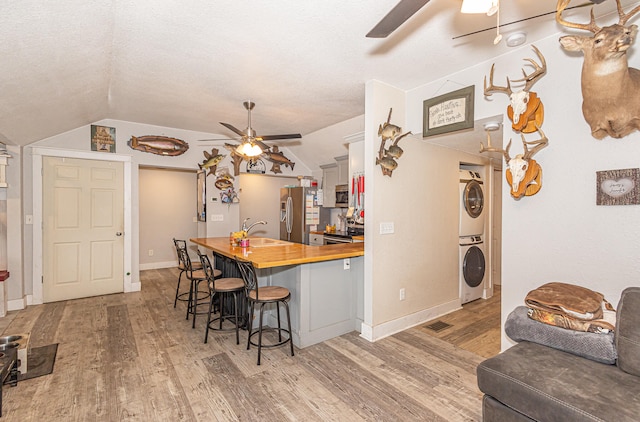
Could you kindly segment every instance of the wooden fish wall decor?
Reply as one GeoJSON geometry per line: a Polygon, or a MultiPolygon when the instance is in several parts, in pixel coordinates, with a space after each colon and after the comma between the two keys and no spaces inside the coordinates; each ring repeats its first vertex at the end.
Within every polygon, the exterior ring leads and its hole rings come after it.
{"type": "Polygon", "coordinates": [[[392,176],[392,172],[396,169],[398,165],[397,161],[403,153],[403,149],[398,146],[398,142],[404,137],[412,133],[411,131],[401,134],[402,129],[396,125],[390,124],[392,109],[390,109],[387,121],[379,126],[378,134],[381,138],[380,150],[377,158],[376,159],[376,165],[380,165],[382,170],[383,175],[392,176]],[[385,148],[387,140],[392,142],[389,148],[385,148]]]}
{"type": "Polygon", "coordinates": [[[202,163],[198,163],[199,168],[202,169],[208,170],[207,176],[213,174],[215,174],[217,166],[226,156],[226,155],[219,154],[218,148],[213,148],[210,153],[203,151],[205,158],[202,163]]]}
{"type": "MultiPolygon", "coordinates": [[[[258,144],[264,152],[257,157],[261,157],[271,162],[272,164],[270,171],[275,174],[282,173],[281,165],[287,166],[293,170],[295,163],[290,160],[281,152],[279,150],[278,146],[271,147],[261,142],[258,144]]],[[[225,143],[224,146],[230,153],[233,159],[234,175],[237,176],[240,172],[240,164],[244,161],[250,162],[255,157],[249,157],[237,151],[238,145],[225,143]]]]}
{"type": "Polygon", "coordinates": [[[168,156],[176,156],[185,153],[189,148],[188,143],[179,139],[162,136],[147,135],[138,137],[132,136],[128,143],[131,148],[139,151],[168,156]]]}
{"type": "Polygon", "coordinates": [[[280,166],[283,165],[288,166],[292,171],[296,163],[291,161],[280,152],[278,146],[274,146],[270,149],[273,151],[265,150],[261,156],[272,163],[272,168],[269,170],[275,174],[282,173],[280,166]]]}

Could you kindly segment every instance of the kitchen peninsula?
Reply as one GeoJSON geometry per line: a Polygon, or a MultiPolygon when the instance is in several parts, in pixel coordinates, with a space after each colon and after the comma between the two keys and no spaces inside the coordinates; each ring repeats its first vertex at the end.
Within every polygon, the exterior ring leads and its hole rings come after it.
{"type": "MultiPolygon", "coordinates": [[[[312,246],[266,238],[249,237],[249,248],[233,247],[226,236],[218,238],[192,238],[190,241],[227,258],[237,258],[252,261],[259,279],[259,285],[278,285],[288,288],[291,293],[290,309],[294,344],[300,349],[355,330],[359,331],[363,319],[364,265],[364,243],[355,243],[319,246],[312,246]]],[[[275,316],[269,314],[269,325],[275,326],[275,316]]]]}

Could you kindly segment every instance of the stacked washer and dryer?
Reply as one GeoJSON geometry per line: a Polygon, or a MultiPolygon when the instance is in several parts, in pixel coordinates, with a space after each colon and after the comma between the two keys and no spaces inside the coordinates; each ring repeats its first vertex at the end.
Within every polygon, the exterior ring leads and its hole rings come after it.
{"type": "Polygon", "coordinates": [[[461,305],[482,297],[486,275],[486,268],[485,249],[483,240],[485,216],[484,191],[484,184],[481,174],[474,170],[460,169],[460,195],[461,199],[459,233],[460,257],[460,291],[461,305]]]}

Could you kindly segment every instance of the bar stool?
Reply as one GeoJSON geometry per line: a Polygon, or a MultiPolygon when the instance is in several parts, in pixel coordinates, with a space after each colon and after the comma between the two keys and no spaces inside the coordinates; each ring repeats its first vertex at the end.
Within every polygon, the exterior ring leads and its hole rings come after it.
{"type": "Polygon", "coordinates": [[[291,295],[288,289],[280,286],[267,286],[259,287],[256,273],[252,262],[241,260],[236,257],[235,260],[244,280],[245,292],[250,310],[248,322],[248,331],[247,350],[253,345],[258,347],[258,353],[257,364],[260,365],[261,359],[261,351],[262,347],[269,348],[281,346],[289,342],[290,346],[291,356],[294,356],[294,351],[292,338],[290,312],[288,304],[291,295]],[[275,304],[277,315],[277,328],[263,328],[263,318],[264,306],[267,304],[275,304]],[[263,331],[273,331],[278,333],[278,342],[269,344],[262,345],[262,337],[263,331]],[[260,305],[260,310],[259,323],[257,331],[253,333],[253,324],[254,310],[256,305],[260,305]],[[285,306],[288,328],[286,329],[281,327],[280,316],[280,305],[285,306]],[[252,342],[252,336],[258,333],[258,343],[252,342]],[[282,332],[287,333],[287,338],[283,339],[282,332]]]}
{"type": "MultiPolygon", "coordinates": [[[[192,264],[186,248],[179,247],[177,251],[185,267],[185,274],[190,281],[190,289],[187,302],[187,306],[186,319],[189,320],[189,315],[193,315],[193,319],[192,328],[195,328],[197,313],[204,314],[204,312],[198,312],[197,309],[198,305],[208,303],[208,299],[210,295],[209,291],[203,292],[199,290],[200,283],[207,280],[207,277],[202,269],[195,270],[192,264]],[[201,293],[205,293],[204,297],[201,293]]],[[[222,273],[220,270],[214,270],[216,277],[220,277],[222,273]]]]}
{"type": "Polygon", "coordinates": [[[200,258],[204,272],[207,277],[210,295],[209,307],[204,342],[207,343],[209,330],[227,331],[231,328],[223,328],[223,323],[225,319],[233,319],[236,336],[236,344],[239,344],[239,329],[241,321],[239,307],[238,294],[244,298],[244,281],[240,278],[216,278],[214,275],[214,270],[207,255],[201,254],[198,249],[198,254],[200,258]],[[227,299],[231,294],[233,297],[234,311],[234,315],[225,316],[225,311],[227,299]],[[214,300],[217,294],[218,298],[220,316],[213,319],[211,318],[212,312],[215,313],[215,308],[214,300]],[[219,325],[217,328],[213,325],[219,321],[219,325]]]}
{"type": "MultiPolygon", "coordinates": [[[[173,240],[178,258],[178,268],[180,272],[179,274],[174,302],[174,308],[176,308],[178,300],[183,301],[189,301],[188,297],[190,292],[179,293],[182,274],[186,271],[186,267],[181,257],[180,253],[178,253],[178,248],[187,249],[186,242],[187,241],[173,238],[173,240]]],[[[202,269],[201,262],[192,262],[193,270],[197,270],[202,269]]]]}

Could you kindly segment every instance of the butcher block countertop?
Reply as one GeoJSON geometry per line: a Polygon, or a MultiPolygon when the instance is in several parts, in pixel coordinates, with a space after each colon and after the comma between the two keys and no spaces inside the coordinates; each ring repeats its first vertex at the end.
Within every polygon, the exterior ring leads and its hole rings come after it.
{"type": "Polygon", "coordinates": [[[216,237],[214,238],[191,238],[190,241],[198,245],[230,258],[237,257],[241,259],[252,261],[256,268],[267,268],[291,265],[296,265],[362,256],[364,255],[364,243],[348,243],[320,246],[313,246],[260,237],[249,237],[249,247],[245,248],[231,246],[228,237],[216,237]]]}

